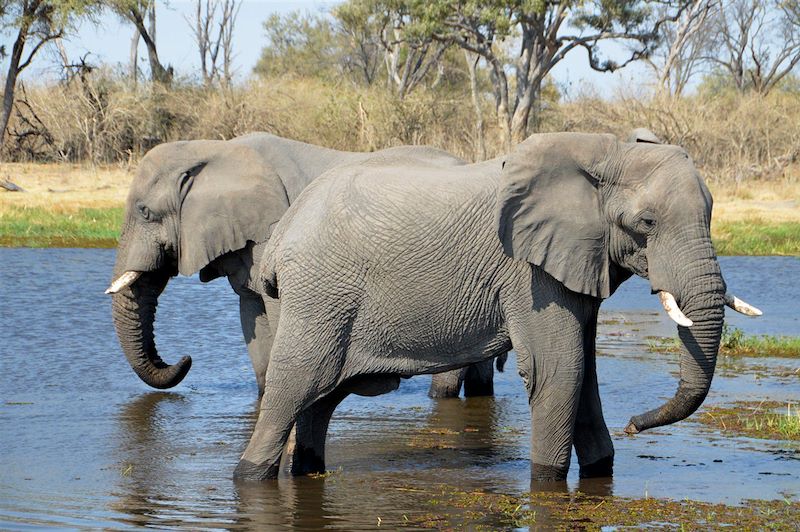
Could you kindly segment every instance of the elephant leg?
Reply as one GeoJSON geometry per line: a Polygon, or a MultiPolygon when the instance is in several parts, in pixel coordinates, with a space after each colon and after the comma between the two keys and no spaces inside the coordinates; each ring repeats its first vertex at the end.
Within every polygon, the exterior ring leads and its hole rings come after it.
{"type": "Polygon", "coordinates": [[[249,355],[257,381],[259,396],[263,394],[270,353],[273,342],[273,329],[262,299],[257,293],[240,295],[240,320],[249,355]]]}
{"type": "Polygon", "coordinates": [[[467,367],[464,379],[464,397],[490,396],[494,395],[493,381],[495,357],[481,362],[473,364],[467,367]]]}
{"type": "Polygon", "coordinates": [[[300,414],[336,387],[340,374],[344,354],[340,352],[338,337],[310,339],[307,334],[314,327],[293,315],[287,320],[282,316],[276,333],[267,371],[265,390],[261,399],[259,415],[253,434],[234,472],[234,477],[241,480],[263,480],[277,478],[282,455],[291,431],[300,414]]]}
{"type": "Polygon", "coordinates": [[[300,414],[295,424],[296,438],[292,459],[291,473],[295,476],[317,473],[321,474],[326,471],[325,462],[325,445],[329,422],[336,407],[350,394],[346,391],[338,388],[310,406],[300,414]]]}
{"type": "Polygon", "coordinates": [[[580,468],[580,478],[607,477],[612,476],[613,472],[614,450],[612,441],[604,419],[598,386],[596,368],[596,338],[598,305],[585,332],[584,343],[584,375],[575,428],[574,445],[580,468]]]}
{"type": "Polygon", "coordinates": [[[300,413],[316,400],[318,393],[312,383],[296,380],[289,371],[275,371],[278,364],[272,363],[268,371],[267,384],[261,400],[259,414],[253,434],[234,472],[234,478],[242,480],[263,480],[277,478],[282,454],[292,429],[300,413]]]}
{"type": "Polygon", "coordinates": [[[465,367],[444,372],[433,375],[428,394],[429,398],[454,398],[459,396],[468,368],[465,367]]]}
{"type": "Polygon", "coordinates": [[[584,366],[584,331],[591,313],[592,299],[571,291],[537,268],[532,269],[531,299],[517,313],[513,307],[506,311],[512,343],[518,354],[519,369],[527,388],[532,421],[531,442],[531,476],[533,481],[560,481],[566,478],[570,463],[575,422],[583,380],[584,366]]]}

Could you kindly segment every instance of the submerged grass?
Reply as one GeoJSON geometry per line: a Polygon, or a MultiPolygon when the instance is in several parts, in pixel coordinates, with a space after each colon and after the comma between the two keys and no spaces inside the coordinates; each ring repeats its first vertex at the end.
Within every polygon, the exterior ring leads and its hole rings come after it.
{"type": "Polygon", "coordinates": [[[761,402],[737,402],[729,406],[711,406],[701,415],[697,417],[697,421],[725,432],[738,434],[755,438],[781,440],[800,441],[800,407],[789,403],[782,403],[771,401],[761,402]]]}
{"type": "Polygon", "coordinates": [[[428,501],[432,511],[413,515],[407,524],[436,529],[454,529],[489,530],[527,527],[561,529],[597,530],[620,527],[640,527],[664,529],[701,530],[731,528],[743,530],[778,529],[793,529],[800,518],[800,502],[786,499],[769,501],[747,500],[741,505],[734,506],[686,500],[682,501],[649,498],[637,499],[607,496],[594,496],[581,493],[556,493],[538,492],[517,496],[476,491],[468,492],[443,487],[440,495],[428,501]]]}
{"type": "MultiPolygon", "coordinates": [[[[720,345],[720,354],[727,356],[794,358],[800,358],[800,337],[786,336],[756,335],[748,335],[738,327],[729,327],[726,323],[723,328],[723,333],[720,345]]],[[[677,338],[663,337],[648,338],[648,347],[650,351],[659,352],[679,352],[681,344],[677,338]]]]}
{"type": "Polygon", "coordinates": [[[52,209],[45,207],[37,207],[6,205],[0,211],[0,246],[13,247],[116,247],[123,216],[123,207],[99,208],[68,208],[52,209]]]}

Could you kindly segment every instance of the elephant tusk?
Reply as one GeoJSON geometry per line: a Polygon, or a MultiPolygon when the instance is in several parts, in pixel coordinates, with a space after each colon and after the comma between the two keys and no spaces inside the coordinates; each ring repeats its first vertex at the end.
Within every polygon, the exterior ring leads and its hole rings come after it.
{"type": "Polygon", "coordinates": [[[112,282],[108,289],[105,290],[105,294],[115,294],[133,284],[142,274],[142,272],[134,271],[127,271],[112,282]]]}
{"type": "Polygon", "coordinates": [[[681,326],[686,327],[691,327],[694,323],[685,316],[678,306],[677,302],[672,294],[666,291],[659,291],[659,298],[665,310],[671,319],[681,326]]]}
{"type": "Polygon", "coordinates": [[[729,307],[742,314],[750,316],[760,316],[764,313],[759,309],[738,298],[732,294],[726,293],[724,297],[725,304],[729,307]]]}

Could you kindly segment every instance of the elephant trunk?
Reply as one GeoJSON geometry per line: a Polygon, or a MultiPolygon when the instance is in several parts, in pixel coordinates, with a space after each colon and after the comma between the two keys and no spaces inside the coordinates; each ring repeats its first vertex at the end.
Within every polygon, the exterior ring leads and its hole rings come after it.
{"type": "Polygon", "coordinates": [[[713,256],[691,262],[692,266],[686,273],[685,279],[691,279],[680,292],[684,296],[679,298],[680,308],[686,316],[693,323],[690,327],[678,326],[678,333],[681,341],[680,366],[680,380],[678,389],[674,396],[661,406],[645,413],[632,417],[625,431],[631,435],[647,429],[673,423],[684,419],[696,411],[705,399],[710,387],[715,368],[723,328],[725,286],[716,258],[713,256]]]}
{"type": "Polygon", "coordinates": [[[171,365],[164,362],[158,354],[155,344],[153,329],[158,297],[164,289],[169,277],[156,273],[143,273],[135,283],[122,289],[112,296],[112,317],[121,346],[128,361],[135,373],[149,386],[159,389],[167,389],[175,386],[184,378],[191,366],[191,358],[185,355],[178,363],[171,365]]]}

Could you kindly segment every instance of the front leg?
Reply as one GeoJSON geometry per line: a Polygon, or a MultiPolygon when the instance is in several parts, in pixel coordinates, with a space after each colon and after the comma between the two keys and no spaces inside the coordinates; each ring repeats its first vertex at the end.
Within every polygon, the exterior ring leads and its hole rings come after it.
{"type": "Polygon", "coordinates": [[[532,285],[529,296],[525,295],[506,311],[512,343],[518,354],[519,369],[528,391],[532,423],[531,442],[531,476],[534,481],[556,481],[565,479],[569,468],[576,418],[584,374],[584,335],[595,302],[593,298],[572,292],[535,266],[532,270],[532,285]]]}
{"type": "Polygon", "coordinates": [[[594,310],[585,330],[584,339],[584,375],[577,415],[574,439],[574,445],[580,466],[580,478],[611,477],[613,473],[614,447],[608,429],[604,420],[598,386],[596,368],[596,340],[598,304],[594,310]]]}
{"type": "MultiPolygon", "coordinates": [[[[240,318],[243,333],[257,382],[259,397],[263,394],[264,390],[266,373],[269,362],[269,358],[274,336],[270,318],[265,307],[264,302],[260,296],[248,291],[241,291],[240,296],[240,318]]],[[[277,316],[273,316],[271,320],[277,320],[277,316]]]]}

